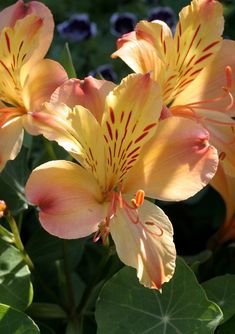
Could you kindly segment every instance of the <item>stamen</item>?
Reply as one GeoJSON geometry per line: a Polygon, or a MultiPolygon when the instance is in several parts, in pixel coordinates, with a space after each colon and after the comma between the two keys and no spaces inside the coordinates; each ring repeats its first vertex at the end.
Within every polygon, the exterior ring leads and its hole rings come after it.
{"type": "Polygon", "coordinates": [[[99,223],[98,228],[93,237],[93,242],[97,242],[100,239],[102,239],[102,243],[105,247],[107,245],[109,240],[110,226],[110,222],[112,218],[116,215],[117,207],[118,203],[121,210],[122,208],[128,219],[133,225],[140,224],[145,231],[150,234],[158,237],[162,236],[163,232],[162,228],[158,226],[155,222],[150,221],[142,222],[139,217],[138,208],[140,208],[144,202],[145,192],[142,190],[138,190],[134,198],[130,202],[130,204],[123,199],[121,191],[117,191],[112,191],[107,195],[110,200],[110,204],[108,212],[106,218],[99,223]],[[159,231],[151,231],[150,226],[156,227],[159,231]]]}
{"type": "Polygon", "coordinates": [[[136,197],[132,199],[131,202],[135,208],[139,208],[143,203],[144,202],[145,192],[142,190],[138,190],[135,196],[136,197]]]}

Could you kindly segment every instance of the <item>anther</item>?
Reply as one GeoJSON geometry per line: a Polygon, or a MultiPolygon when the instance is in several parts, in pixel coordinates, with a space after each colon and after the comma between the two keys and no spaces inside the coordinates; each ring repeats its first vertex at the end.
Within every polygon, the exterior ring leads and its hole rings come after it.
{"type": "Polygon", "coordinates": [[[145,192],[142,190],[138,190],[135,196],[136,197],[131,200],[131,201],[135,208],[139,208],[143,203],[144,202],[145,192]]]}

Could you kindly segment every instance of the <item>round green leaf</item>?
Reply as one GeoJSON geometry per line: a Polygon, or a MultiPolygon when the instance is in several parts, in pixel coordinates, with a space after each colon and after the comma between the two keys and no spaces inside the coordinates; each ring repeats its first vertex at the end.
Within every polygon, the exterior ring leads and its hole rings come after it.
{"type": "Polygon", "coordinates": [[[205,290],[208,297],[211,300],[218,304],[221,308],[222,309],[224,318],[223,317],[223,322],[227,321],[227,320],[235,314],[235,275],[227,274],[225,275],[216,277],[205,282],[202,285],[205,290]]]}
{"type": "Polygon", "coordinates": [[[22,310],[26,309],[32,301],[33,294],[32,287],[30,280],[30,274],[29,270],[27,266],[24,262],[22,257],[19,251],[14,247],[8,244],[0,238],[0,303],[6,304],[17,309],[22,310]]]}
{"type": "Polygon", "coordinates": [[[31,318],[30,318],[25,314],[12,308],[8,305],[0,304],[0,333],[9,334],[38,334],[40,333],[38,328],[31,318]]]}
{"type": "Polygon", "coordinates": [[[176,271],[171,281],[163,286],[162,293],[145,288],[139,283],[136,277],[136,273],[132,268],[126,267],[122,269],[109,281],[105,285],[101,293],[97,303],[96,318],[98,325],[98,334],[134,334],[206,334],[213,333],[222,318],[222,313],[219,307],[214,303],[208,300],[204,291],[197,281],[191,269],[185,264],[183,260],[177,259],[176,271]]]}
{"type": "Polygon", "coordinates": [[[227,321],[217,328],[219,329],[216,330],[216,334],[234,334],[235,324],[235,316],[232,317],[227,321]]]}

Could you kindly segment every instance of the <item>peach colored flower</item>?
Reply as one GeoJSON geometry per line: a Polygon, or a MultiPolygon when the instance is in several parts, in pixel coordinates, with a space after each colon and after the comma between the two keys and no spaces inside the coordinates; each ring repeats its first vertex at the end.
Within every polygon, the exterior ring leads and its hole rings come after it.
{"type": "Polygon", "coordinates": [[[39,218],[42,225],[48,232],[59,237],[69,239],[82,237],[95,233],[93,238],[94,242],[101,238],[105,244],[110,233],[120,258],[124,263],[137,269],[137,275],[141,283],[148,287],[160,289],[162,284],[170,279],[174,272],[176,255],[173,240],[173,232],[171,224],[164,212],[150,201],[145,200],[145,196],[155,199],[180,200],[193,195],[209,182],[217,169],[218,159],[216,150],[208,144],[208,133],[202,127],[187,119],[182,120],[184,128],[179,127],[179,118],[174,116],[158,123],[162,107],[159,85],[150,78],[150,74],[142,75],[133,74],[125,78],[118,87],[111,83],[89,77],[82,81],[74,79],[67,82],[55,91],[50,102],[45,104],[45,111],[31,115],[41,126],[40,132],[50,140],[55,140],[68,151],[81,164],[65,161],[51,161],[36,168],[32,173],[26,185],[26,195],[29,201],[39,207],[39,218]]]}
{"type": "Polygon", "coordinates": [[[190,5],[182,9],[179,15],[179,20],[174,37],[170,29],[164,22],[158,21],[148,22],[142,21],[137,24],[135,31],[125,35],[117,41],[118,49],[112,57],[119,57],[123,60],[137,73],[145,73],[151,71],[152,77],[158,81],[162,90],[164,108],[161,117],[178,116],[194,120],[202,125],[210,133],[210,143],[217,148],[220,158],[220,167],[211,184],[221,195],[225,201],[227,210],[226,222],[232,217],[235,209],[235,201],[229,185],[231,178],[235,178],[235,122],[232,118],[235,114],[235,108],[233,100],[235,91],[233,82],[234,78],[235,55],[234,57],[235,42],[230,40],[222,40],[221,36],[224,24],[222,4],[214,0],[193,0],[190,5]]]}
{"type": "Polygon", "coordinates": [[[56,87],[63,83],[68,78],[62,67],[57,62],[47,59],[43,59],[50,45],[53,35],[53,31],[54,25],[53,18],[48,8],[40,2],[33,1],[26,4],[21,0],[0,12],[0,73],[1,77],[0,84],[0,170],[4,167],[6,162],[15,158],[21,148],[23,137],[23,129],[25,128],[32,133],[32,129],[28,128],[28,121],[30,117],[30,112],[39,110],[41,103],[47,100],[56,87]]]}

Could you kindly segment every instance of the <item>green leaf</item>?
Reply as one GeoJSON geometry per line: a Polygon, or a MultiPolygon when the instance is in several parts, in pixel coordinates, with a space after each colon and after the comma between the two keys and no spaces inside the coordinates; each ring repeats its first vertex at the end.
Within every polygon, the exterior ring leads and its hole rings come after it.
{"type": "Polygon", "coordinates": [[[224,317],[223,322],[227,321],[227,320],[235,314],[235,275],[227,274],[225,275],[216,277],[205,282],[202,285],[205,290],[207,295],[209,299],[218,304],[221,308],[223,312],[224,317]]]}
{"type": "Polygon", "coordinates": [[[33,293],[32,286],[30,280],[30,274],[29,270],[27,266],[23,261],[22,257],[20,253],[15,247],[11,246],[4,241],[0,239],[0,303],[6,304],[18,309],[23,310],[27,308],[32,301],[33,293]]]}
{"type": "Polygon", "coordinates": [[[0,174],[0,199],[4,200],[11,211],[14,215],[28,208],[28,204],[24,192],[24,186],[26,181],[29,174],[29,169],[28,171],[26,160],[27,162],[27,150],[24,148],[22,148],[20,153],[14,161],[8,161],[4,169],[0,174]]]}
{"type": "Polygon", "coordinates": [[[60,57],[60,61],[63,66],[65,69],[67,73],[69,78],[76,78],[76,72],[73,63],[69,47],[68,43],[65,43],[64,49],[62,51],[60,57]]]}
{"type": "Polygon", "coordinates": [[[25,314],[12,308],[8,305],[0,304],[0,333],[9,334],[38,334],[40,333],[38,328],[31,318],[30,318],[25,314]]]}
{"type": "Polygon", "coordinates": [[[171,281],[163,286],[162,293],[146,288],[140,285],[136,277],[136,272],[132,268],[126,267],[122,269],[109,281],[105,285],[101,293],[97,303],[96,318],[98,325],[98,334],[134,334],[192,334],[206,334],[213,333],[222,318],[222,313],[219,307],[214,303],[209,301],[190,268],[181,259],[177,259],[176,271],[171,281]]]}
{"type": "Polygon", "coordinates": [[[65,241],[59,238],[53,236],[48,233],[43,229],[40,226],[33,234],[26,245],[26,249],[35,264],[41,264],[45,267],[45,263],[50,263],[54,261],[63,259],[63,243],[66,242],[67,246],[67,254],[70,267],[72,268],[76,267],[82,256],[85,242],[85,238],[78,239],[65,241]]]}
{"type": "Polygon", "coordinates": [[[234,334],[235,324],[235,316],[234,316],[232,317],[231,317],[228,321],[224,323],[220,326],[218,328],[216,332],[216,334],[234,334]]]}

